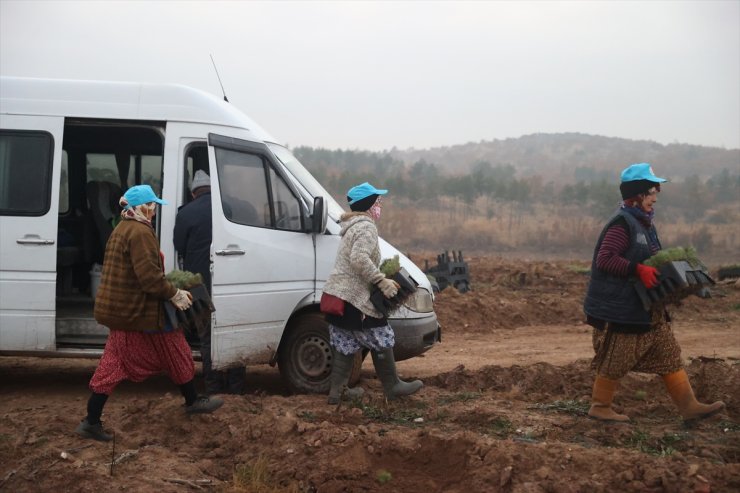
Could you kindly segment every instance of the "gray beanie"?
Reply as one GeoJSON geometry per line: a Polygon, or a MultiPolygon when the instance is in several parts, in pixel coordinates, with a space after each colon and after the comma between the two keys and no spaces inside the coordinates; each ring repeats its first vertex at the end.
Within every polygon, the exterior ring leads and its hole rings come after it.
{"type": "Polygon", "coordinates": [[[208,174],[202,170],[197,170],[193,178],[190,188],[191,192],[195,191],[198,188],[205,186],[210,186],[210,178],[208,174]]]}

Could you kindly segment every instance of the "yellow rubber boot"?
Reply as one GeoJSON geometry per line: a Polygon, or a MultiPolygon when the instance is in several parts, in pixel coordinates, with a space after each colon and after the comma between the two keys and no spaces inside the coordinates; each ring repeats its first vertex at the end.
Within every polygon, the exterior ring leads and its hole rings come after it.
{"type": "Polygon", "coordinates": [[[719,401],[709,404],[704,404],[696,400],[694,393],[685,370],[682,369],[678,371],[667,375],[662,376],[669,394],[679,410],[684,420],[688,421],[707,418],[719,412],[725,408],[725,402],[719,401]]]}
{"type": "Polygon", "coordinates": [[[592,395],[592,404],[587,416],[598,420],[618,422],[629,422],[630,418],[625,415],[616,413],[611,407],[614,395],[618,385],[618,380],[613,380],[597,375],[594,383],[592,395]]]}

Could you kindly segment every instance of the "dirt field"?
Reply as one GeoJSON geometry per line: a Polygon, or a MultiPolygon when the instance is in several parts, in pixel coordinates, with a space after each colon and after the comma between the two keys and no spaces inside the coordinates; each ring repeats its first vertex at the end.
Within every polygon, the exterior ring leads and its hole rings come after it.
{"type": "Polygon", "coordinates": [[[368,360],[363,368],[361,384],[368,391],[363,403],[327,406],[323,395],[287,396],[274,367],[250,367],[249,393],[245,396],[225,396],[225,406],[213,415],[185,417],[180,396],[164,376],[141,384],[123,384],[110,398],[103,417],[107,429],[115,431],[115,444],[80,440],[71,432],[84,414],[88,381],[97,363],[93,360],[0,358],[0,491],[275,492],[724,492],[740,491],[740,290],[735,284],[718,285],[711,300],[691,298],[673,312],[675,330],[697,397],[706,401],[721,399],[728,403],[726,413],[687,428],[680,420],[658,377],[633,373],[622,381],[615,408],[632,416],[633,424],[603,424],[585,418],[593,377],[588,361],[592,354],[590,328],[582,323],[581,302],[587,280],[582,263],[505,261],[493,258],[470,258],[474,291],[462,295],[449,289],[437,296],[436,310],[443,326],[443,342],[422,357],[398,363],[402,378],[424,378],[424,390],[401,402],[386,403],[368,360]]]}

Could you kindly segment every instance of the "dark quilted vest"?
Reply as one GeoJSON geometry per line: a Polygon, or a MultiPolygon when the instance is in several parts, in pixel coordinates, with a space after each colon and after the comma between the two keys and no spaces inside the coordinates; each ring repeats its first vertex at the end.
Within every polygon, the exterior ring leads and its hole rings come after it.
{"type": "Polygon", "coordinates": [[[622,219],[627,223],[630,246],[623,256],[632,262],[641,263],[652,255],[649,243],[648,229],[628,212],[620,210],[618,214],[612,218],[602,230],[594,251],[591,268],[591,277],[584,304],[584,312],[591,317],[613,323],[635,325],[649,325],[651,321],[650,313],[644,309],[634,287],[635,278],[623,278],[614,276],[600,270],[596,266],[596,258],[604,237],[608,229],[622,219]]]}

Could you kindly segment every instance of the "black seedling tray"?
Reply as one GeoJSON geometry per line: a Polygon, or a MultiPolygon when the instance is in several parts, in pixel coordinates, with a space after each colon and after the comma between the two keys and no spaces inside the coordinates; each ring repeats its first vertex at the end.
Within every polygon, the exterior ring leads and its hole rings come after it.
{"type": "Polygon", "coordinates": [[[398,283],[400,287],[396,295],[391,298],[386,298],[377,286],[374,287],[370,297],[370,299],[376,309],[386,317],[393,311],[400,307],[412,294],[416,292],[418,284],[403,267],[390,278],[398,283]]]}
{"type": "Polygon", "coordinates": [[[174,327],[181,327],[185,331],[200,335],[207,327],[211,317],[211,313],[215,312],[215,308],[206,288],[203,284],[199,284],[187,290],[191,293],[193,300],[191,307],[183,311],[178,309],[175,305],[168,301],[164,301],[164,305],[167,321],[174,327]]]}
{"type": "Polygon", "coordinates": [[[665,304],[674,303],[692,294],[697,294],[707,287],[715,284],[714,280],[710,277],[706,269],[702,266],[697,267],[693,266],[686,261],[673,261],[664,264],[658,268],[659,274],[659,285],[648,290],[639,280],[635,283],[635,288],[643,304],[645,311],[649,310],[653,303],[659,302],[665,304]]]}

